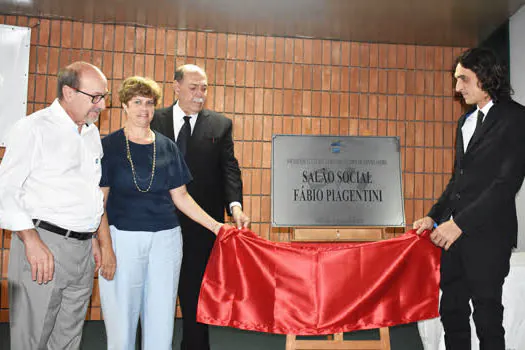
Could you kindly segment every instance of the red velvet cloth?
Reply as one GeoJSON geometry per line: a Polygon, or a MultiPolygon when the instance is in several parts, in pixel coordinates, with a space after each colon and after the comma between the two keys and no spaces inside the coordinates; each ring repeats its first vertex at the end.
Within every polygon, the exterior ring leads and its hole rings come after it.
{"type": "Polygon", "coordinates": [[[212,252],[205,274],[200,295],[197,318],[198,322],[264,332],[303,335],[318,335],[384,327],[438,317],[440,250],[429,241],[427,232],[419,236],[412,230],[397,238],[367,243],[278,243],[265,240],[248,230],[221,230],[212,252]]]}

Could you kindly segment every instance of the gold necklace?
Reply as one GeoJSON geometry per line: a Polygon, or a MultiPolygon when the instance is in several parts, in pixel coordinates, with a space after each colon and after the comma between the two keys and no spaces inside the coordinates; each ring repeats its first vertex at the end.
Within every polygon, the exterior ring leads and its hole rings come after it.
{"type": "Polygon", "coordinates": [[[153,134],[153,155],[152,168],[150,180],[149,185],[145,190],[141,189],[138,184],[136,178],[136,174],[134,166],[131,155],[129,143],[128,136],[125,130],[124,131],[126,142],[126,144],[127,158],[130,164],[132,172],[132,176],[135,186],[139,192],[146,193],[151,189],[152,183],[154,178],[156,165],[156,139],[154,133],[153,134]]]}

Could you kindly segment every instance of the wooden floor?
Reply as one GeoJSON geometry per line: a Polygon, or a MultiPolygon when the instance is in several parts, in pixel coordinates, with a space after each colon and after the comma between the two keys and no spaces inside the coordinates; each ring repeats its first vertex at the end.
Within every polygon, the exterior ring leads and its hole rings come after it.
{"type": "MultiPolygon", "coordinates": [[[[237,330],[237,329],[218,327],[212,327],[210,333],[212,350],[285,350],[285,335],[277,335],[262,333],[237,330]]],[[[390,328],[391,345],[391,350],[424,350],[415,324],[409,324],[390,328]]],[[[104,326],[102,321],[87,321],[84,329],[82,350],[102,350],[106,348],[106,338],[104,326]]],[[[363,331],[345,334],[345,339],[354,339],[358,340],[373,339],[379,339],[378,331],[363,331]]],[[[0,350],[9,350],[9,325],[6,323],[0,323],[0,350]]],[[[177,319],[175,330],[174,345],[173,349],[178,350],[179,348],[180,339],[177,335],[181,334],[181,320],[177,319]]]]}

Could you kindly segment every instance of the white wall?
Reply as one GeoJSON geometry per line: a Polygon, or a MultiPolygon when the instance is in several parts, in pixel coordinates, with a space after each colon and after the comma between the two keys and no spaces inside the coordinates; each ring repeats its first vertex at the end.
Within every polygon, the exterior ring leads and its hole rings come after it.
{"type": "MultiPolygon", "coordinates": [[[[510,63],[511,83],[515,92],[513,98],[521,104],[525,105],[525,18],[525,4],[509,19],[510,53],[510,63]]],[[[525,185],[519,192],[516,200],[517,204],[518,218],[518,250],[525,251],[525,185]]],[[[523,152],[525,156],[525,150],[523,152]]]]}

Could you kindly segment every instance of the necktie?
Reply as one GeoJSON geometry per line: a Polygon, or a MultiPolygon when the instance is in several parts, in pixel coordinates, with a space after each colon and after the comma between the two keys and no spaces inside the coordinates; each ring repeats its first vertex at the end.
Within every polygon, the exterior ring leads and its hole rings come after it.
{"type": "Polygon", "coordinates": [[[177,142],[176,142],[179,149],[183,156],[187,155],[186,154],[187,149],[187,145],[191,135],[191,126],[189,121],[191,117],[187,116],[186,116],[182,119],[184,119],[184,123],[180,130],[177,138],[177,142]]]}
{"type": "Polygon", "coordinates": [[[475,131],[474,132],[469,142],[469,146],[473,143],[473,139],[474,140],[478,137],[480,132],[481,132],[484,115],[484,113],[480,110],[479,109],[478,113],[475,131]]]}

